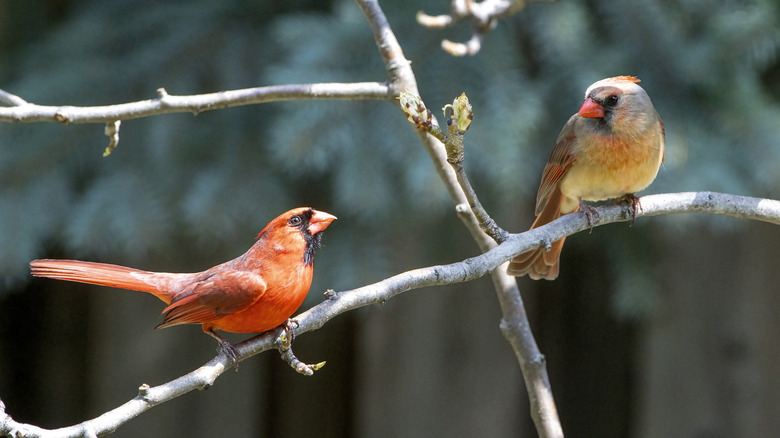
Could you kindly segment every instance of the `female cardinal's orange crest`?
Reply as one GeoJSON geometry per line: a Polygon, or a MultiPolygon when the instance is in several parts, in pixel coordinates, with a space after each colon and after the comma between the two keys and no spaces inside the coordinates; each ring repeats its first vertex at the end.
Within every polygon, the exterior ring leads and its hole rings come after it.
{"type": "Polygon", "coordinates": [[[634,76],[617,76],[610,79],[619,80],[624,80],[629,82],[638,83],[642,81],[638,78],[634,76]]]}

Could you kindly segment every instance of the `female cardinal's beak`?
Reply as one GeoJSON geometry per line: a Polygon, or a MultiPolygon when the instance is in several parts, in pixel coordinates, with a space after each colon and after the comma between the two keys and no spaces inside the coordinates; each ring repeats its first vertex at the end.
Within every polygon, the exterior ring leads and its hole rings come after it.
{"type": "Polygon", "coordinates": [[[337,219],[336,217],[328,213],[315,210],[312,210],[313,214],[310,220],[309,227],[309,231],[312,236],[322,231],[328,227],[333,220],[337,219]]]}
{"type": "Polygon", "coordinates": [[[583,104],[580,109],[578,113],[580,117],[589,118],[604,118],[604,111],[603,107],[599,103],[595,102],[592,98],[588,97],[583,104]]]}

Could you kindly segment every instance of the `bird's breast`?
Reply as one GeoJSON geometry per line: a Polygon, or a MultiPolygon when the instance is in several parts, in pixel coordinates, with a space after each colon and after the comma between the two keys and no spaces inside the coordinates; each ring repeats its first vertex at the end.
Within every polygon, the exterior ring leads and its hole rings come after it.
{"type": "Polygon", "coordinates": [[[261,274],[267,285],[266,289],[259,299],[242,311],[227,315],[212,323],[211,328],[236,333],[258,333],[273,329],[286,321],[300,307],[307,295],[312,281],[313,271],[311,266],[304,266],[299,262],[294,266],[289,264],[285,269],[277,264],[276,269],[267,270],[261,274]]]}
{"type": "Polygon", "coordinates": [[[567,198],[595,201],[621,197],[630,193],[635,193],[644,189],[654,180],[660,166],[663,154],[663,138],[651,130],[645,136],[626,140],[608,136],[591,136],[590,141],[581,141],[575,151],[575,160],[560,180],[560,189],[567,198]]]}

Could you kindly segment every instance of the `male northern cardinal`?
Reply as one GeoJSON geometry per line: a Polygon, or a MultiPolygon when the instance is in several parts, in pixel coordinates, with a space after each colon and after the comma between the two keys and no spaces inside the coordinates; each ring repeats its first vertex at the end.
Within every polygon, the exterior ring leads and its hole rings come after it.
{"type": "MultiPolygon", "coordinates": [[[[537,217],[531,228],[540,227],[564,215],[583,209],[592,225],[592,208],[582,201],[598,201],[613,198],[624,198],[632,204],[635,219],[639,203],[635,193],[647,187],[655,178],[665,155],[665,136],[664,125],[645,90],[638,85],[639,79],[631,76],[618,76],[593,83],[586,91],[585,100],[578,113],[572,116],[561,131],[543,173],[537,196],[535,213],[537,217]]],[[[541,248],[521,254],[512,259],[507,270],[508,274],[518,276],[528,274],[530,278],[553,280],[558,276],[560,254],[564,242],[563,238],[552,244],[549,251],[541,248]]]]}
{"type": "Polygon", "coordinates": [[[336,217],[330,214],[308,208],[297,208],[281,215],[269,223],[258,235],[255,244],[242,256],[202,272],[194,273],[157,273],[116,265],[83,261],[42,259],[31,261],[30,266],[34,276],[94,284],[151,293],[169,305],[163,310],[164,319],[157,329],[182,324],[202,324],[203,331],[217,339],[225,352],[235,364],[237,352],[230,342],[216,334],[215,330],[239,333],[250,333],[267,331],[285,322],[301,305],[308,292],[312,281],[314,252],[320,245],[322,232],[336,217]]]}

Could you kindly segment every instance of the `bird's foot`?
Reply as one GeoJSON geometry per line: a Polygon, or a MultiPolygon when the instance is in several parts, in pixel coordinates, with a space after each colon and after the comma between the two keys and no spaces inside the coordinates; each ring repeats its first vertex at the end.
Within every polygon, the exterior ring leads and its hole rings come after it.
{"type": "Polygon", "coordinates": [[[227,357],[232,364],[236,372],[238,372],[239,364],[239,355],[238,351],[231,343],[226,340],[220,341],[220,346],[218,350],[227,357]]]}
{"type": "Polygon", "coordinates": [[[219,343],[218,352],[223,355],[229,360],[236,371],[238,371],[239,357],[240,356],[238,350],[226,339],[218,335],[212,330],[206,330],[205,332],[216,339],[219,343]]]}
{"type": "Polygon", "coordinates": [[[635,194],[631,193],[627,194],[618,200],[619,203],[626,203],[632,210],[632,221],[631,226],[635,223],[637,217],[638,211],[642,210],[640,199],[635,194]]]}
{"type": "Polygon", "coordinates": [[[289,349],[294,341],[295,337],[295,330],[300,324],[294,319],[287,319],[287,321],[282,325],[283,331],[277,339],[277,341],[281,341],[283,349],[289,349]]]}
{"type": "Polygon", "coordinates": [[[275,343],[283,360],[289,364],[294,370],[303,375],[310,376],[325,365],[325,361],[315,364],[306,364],[298,359],[293,352],[292,347],[292,343],[295,337],[294,329],[298,327],[298,322],[292,319],[288,319],[282,326],[282,333],[276,338],[275,343]]]}
{"type": "Polygon", "coordinates": [[[594,226],[593,217],[594,213],[597,217],[599,214],[596,208],[586,203],[582,200],[579,201],[579,209],[586,215],[590,229],[591,234],[594,226]]]}

